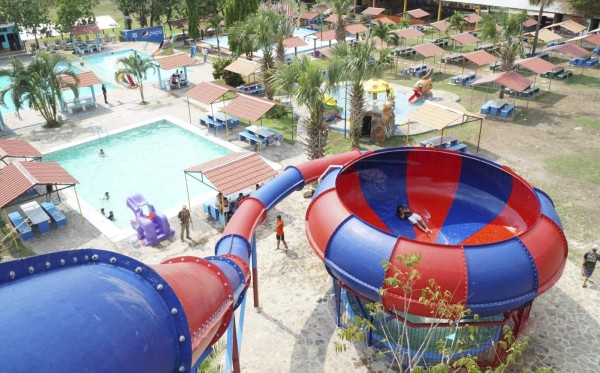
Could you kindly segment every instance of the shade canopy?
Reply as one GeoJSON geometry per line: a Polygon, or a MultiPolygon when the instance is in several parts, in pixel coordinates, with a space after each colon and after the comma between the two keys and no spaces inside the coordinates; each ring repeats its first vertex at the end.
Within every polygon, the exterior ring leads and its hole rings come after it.
{"type": "Polygon", "coordinates": [[[471,24],[479,22],[483,19],[482,17],[474,13],[472,13],[463,18],[466,22],[471,24]]]}
{"type": "Polygon", "coordinates": [[[377,18],[373,19],[371,23],[377,24],[377,23],[393,25],[397,23],[391,19],[387,17],[379,17],[381,18],[377,18]]]}
{"type": "Polygon", "coordinates": [[[380,93],[388,91],[386,90],[391,90],[392,88],[389,83],[381,79],[373,79],[366,81],[364,85],[364,90],[369,93],[380,93]]]}
{"type": "Polygon", "coordinates": [[[442,55],[444,52],[444,50],[438,46],[432,43],[428,43],[426,44],[418,45],[411,48],[415,51],[421,55],[426,58],[431,57],[437,55],[442,55]]]}
{"type": "Polygon", "coordinates": [[[101,30],[97,24],[88,24],[84,25],[81,25],[75,26],[71,28],[71,32],[75,37],[79,36],[91,34],[97,34],[101,32],[101,30]]]}
{"type": "Polygon", "coordinates": [[[329,30],[315,33],[316,36],[322,41],[327,41],[336,40],[336,34],[334,29],[331,29],[329,30]]]}
{"type": "Polygon", "coordinates": [[[544,28],[549,29],[559,27],[569,31],[576,34],[581,32],[587,29],[587,27],[580,24],[572,20],[568,20],[566,21],[550,25],[544,28]]]}
{"type": "Polygon", "coordinates": [[[226,195],[256,186],[275,176],[278,173],[270,166],[256,153],[244,152],[235,152],[196,166],[191,167],[185,170],[185,173],[200,173],[203,181],[204,177],[219,191],[226,195]]]}
{"type": "Polygon", "coordinates": [[[596,34],[588,34],[586,35],[585,35],[569,39],[569,42],[572,42],[582,40],[588,42],[597,46],[600,46],[600,35],[596,34]]]}
{"type": "Polygon", "coordinates": [[[319,13],[317,12],[304,12],[306,13],[302,13],[299,17],[299,19],[304,20],[311,20],[319,16],[319,13]]]}
{"type": "Polygon", "coordinates": [[[240,75],[248,77],[252,75],[256,74],[260,72],[260,66],[257,62],[250,61],[244,58],[239,58],[229,65],[225,67],[225,70],[236,73],[240,75]]]}
{"type": "Polygon", "coordinates": [[[464,122],[465,115],[478,118],[482,118],[482,116],[462,111],[427,101],[415,110],[408,114],[409,121],[416,122],[441,131],[451,125],[464,122]]]}
{"type": "Polygon", "coordinates": [[[385,8],[367,7],[369,8],[367,8],[360,13],[364,15],[376,16],[380,14],[385,11],[385,8]]]}
{"type": "MultiPolygon", "coordinates": [[[[538,34],[538,38],[543,41],[546,42],[550,42],[562,39],[562,36],[559,35],[547,29],[540,29],[538,34]]],[[[530,33],[527,35],[534,35],[534,33],[530,33]]]]}
{"type": "Polygon", "coordinates": [[[551,63],[539,57],[531,57],[533,58],[528,58],[515,61],[515,65],[517,65],[527,69],[537,74],[543,74],[555,70],[558,66],[551,63]]]}
{"type": "Polygon", "coordinates": [[[17,161],[9,164],[0,170],[0,208],[6,207],[17,198],[30,189],[38,185],[44,185],[48,184],[73,186],[79,182],[56,162],[27,162],[17,161]]]}
{"type": "Polygon", "coordinates": [[[554,46],[544,49],[544,51],[557,51],[571,57],[577,58],[586,56],[590,54],[590,52],[583,48],[574,44],[562,44],[554,46]]]}
{"type": "Polygon", "coordinates": [[[484,76],[474,81],[471,85],[475,86],[484,84],[492,82],[496,82],[503,86],[507,87],[517,92],[521,93],[532,85],[534,84],[534,82],[519,74],[513,71],[508,71],[484,76]]]}
{"type": "Polygon", "coordinates": [[[362,24],[350,24],[345,27],[346,31],[351,34],[355,35],[356,34],[363,33],[368,31],[368,28],[362,24]]]}
{"type": "MultiPolygon", "coordinates": [[[[85,87],[90,87],[99,84],[103,83],[101,79],[92,71],[86,71],[81,73],[76,74],[78,81],[77,86],[78,88],[85,87]]],[[[61,89],[63,90],[70,89],[64,84],[67,83],[75,84],[75,80],[69,76],[64,75],[60,77],[61,89]]]]}
{"type": "Polygon", "coordinates": [[[467,32],[464,33],[450,36],[452,39],[459,43],[463,45],[476,44],[480,39],[471,34],[467,32]]]}
{"type": "Polygon", "coordinates": [[[10,139],[0,139],[0,161],[4,161],[5,158],[31,158],[33,159],[40,158],[44,155],[40,152],[28,142],[24,140],[10,139]]]}
{"type": "Polygon", "coordinates": [[[416,39],[421,37],[425,35],[419,30],[415,28],[408,28],[406,29],[398,30],[394,31],[397,35],[407,40],[416,39]]]}
{"type": "Polygon", "coordinates": [[[525,28],[527,28],[532,27],[537,25],[537,21],[533,19],[529,18],[522,23],[525,28]]]}
{"type": "Polygon", "coordinates": [[[244,93],[240,90],[222,83],[210,82],[202,82],[190,89],[184,95],[205,104],[209,105],[215,102],[228,92],[244,93]]]}
{"type": "Polygon", "coordinates": [[[294,36],[294,37],[287,38],[283,40],[283,43],[286,48],[294,48],[306,46],[309,45],[302,38],[294,36]]]}
{"type": "Polygon", "coordinates": [[[498,58],[483,50],[479,50],[481,51],[476,51],[468,53],[463,54],[462,56],[467,59],[471,62],[481,67],[490,64],[495,63],[498,58]]]}
{"type": "Polygon", "coordinates": [[[331,48],[323,48],[318,51],[323,55],[323,56],[327,58],[331,58],[333,55],[333,49],[331,48]]]}
{"type": "Polygon", "coordinates": [[[169,70],[181,67],[186,67],[195,65],[195,62],[188,54],[180,53],[170,55],[162,56],[158,56],[154,57],[155,60],[163,70],[169,70]]]}
{"type": "Polygon", "coordinates": [[[95,18],[95,22],[101,30],[116,28],[120,27],[119,23],[115,21],[112,17],[108,15],[103,15],[105,16],[96,16],[95,18]]]}
{"type": "Polygon", "coordinates": [[[438,30],[443,32],[449,29],[451,25],[450,23],[444,20],[443,21],[433,22],[435,23],[430,23],[430,25],[438,30]]]}
{"type": "MultiPolygon", "coordinates": [[[[338,18],[336,14],[332,14],[330,15],[324,19],[325,22],[334,23],[336,23],[338,20],[338,18]]],[[[346,19],[348,17],[347,15],[343,15],[342,19],[346,19]]]]}
{"type": "Polygon", "coordinates": [[[406,12],[412,17],[417,19],[424,18],[430,15],[431,14],[421,9],[414,9],[406,12]]]}
{"type": "Polygon", "coordinates": [[[276,102],[261,98],[245,95],[240,95],[229,103],[228,105],[221,109],[221,111],[227,114],[235,116],[239,118],[251,121],[257,121],[262,117],[274,106],[278,104],[276,102]]]}

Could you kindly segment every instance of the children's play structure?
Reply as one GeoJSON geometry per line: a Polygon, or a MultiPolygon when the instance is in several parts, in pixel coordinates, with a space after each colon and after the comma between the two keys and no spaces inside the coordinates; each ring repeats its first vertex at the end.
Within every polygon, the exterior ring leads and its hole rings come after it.
{"type": "Polygon", "coordinates": [[[137,233],[137,239],[143,241],[144,245],[149,246],[156,244],[174,235],[174,230],[170,228],[169,221],[163,213],[156,211],[153,205],[146,201],[144,197],[140,194],[135,194],[127,198],[126,204],[134,212],[135,218],[131,222],[133,227],[137,233]]]}
{"type": "Polygon", "coordinates": [[[409,97],[408,102],[412,104],[419,102],[417,101],[429,99],[433,96],[431,90],[433,86],[432,82],[433,76],[433,69],[429,69],[429,71],[414,85],[413,90],[413,94],[409,97]]]}
{"type": "Polygon", "coordinates": [[[161,41],[157,50],[151,54],[151,56],[166,55],[170,55],[174,53],[174,46],[177,36],[178,35],[173,34],[171,39],[165,39],[161,41]]]}
{"type": "MultiPolygon", "coordinates": [[[[320,182],[305,216],[308,241],[333,278],[340,319],[342,302],[356,308],[355,296],[362,302],[381,301],[389,312],[403,312],[406,299],[411,301],[410,316],[427,318],[429,309],[419,301],[420,291],[411,299],[393,289],[381,296],[387,274],[380,262],[386,259],[397,265],[397,256],[406,253],[419,253],[423,259],[417,266],[423,277],[415,286],[421,289],[432,277],[458,301],[486,320],[485,339],[496,343],[503,333],[496,325],[507,325],[517,336],[524,326],[533,300],[551,287],[562,276],[568,249],[561,223],[550,198],[509,169],[476,156],[433,148],[397,148],[363,153],[357,150],[289,167],[242,202],[217,242],[214,256],[203,258],[183,256],[150,266],[120,254],[96,249],[71,250],[0,263],[0,332],[3,338],[0,360],[5,371],[100,372],[193,372],[212,345],[227,334],[229,361],[239,368],[239,343],[243,327],[246,290],[253,279],[254,306],[258,306],[256,227],[264,221],[268,211],[289,195],[316,181],[320,182]],[[423,217],[434,233],[425,235],[394,214],[397,204],[405,204],[423,217]],[[33,358],[30,351],[45,351],[33,358]]],[[[138,207],[147,204],[138,194],[129,200],[138,220],[150,224],[138,207]]],[[[497,356],[498,343],[470,351],[497,356]]]]}

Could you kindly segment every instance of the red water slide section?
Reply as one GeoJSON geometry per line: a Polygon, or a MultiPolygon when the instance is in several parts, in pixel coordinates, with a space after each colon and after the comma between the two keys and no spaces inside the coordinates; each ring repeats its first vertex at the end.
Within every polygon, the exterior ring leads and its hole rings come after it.
{"type": "Polygon", "coordinates": [[[303,177],[305,185],[314,182],[320,177],[329,166],[344,165],[352,161],[361,157],[362,155],[361,151],[356,148],[351,151],[343,154],[333,155],[317,159],[295,166],[301,173],[303,177]]]}
{"type": "Polygon", "coordinates": [[[230,234],[234,234],[242,236],[249,242],[250,242],[257,226],[265,220],[267,212],[262,202],[251,196],[243,199],[240,205],[244,208],[238,208],[224,229],[223,236],[226,236],[230,234]]]}
{"type": "Polygon", "coordinates": [[[404,269],[403,263],[397,257],[405,254],[420,253],[421,261],[414,267],[421,273],[421,279],[416,281],[413,294],[405,294],[401,288],[390,288],[384,284],[387,293],[383,298],[383,304],[386,308],[404,312],[407,304],[411,314],[420,315],[429,315],[431,311],[431,306],[426,306],[418,300],[422,290],[429,286],[429,279],[435,278],[437,284],[442,287],[442,293],[447,290],[453,294],[451,303],[466,303],[468,291],[467,267],[464,252],[461,246],[439,245],[399,238],[392,253],[390,260],[393,265],[386,271],[385,278],[392,277],[396,274],[394,267],[404,269]]]}
{"type": "Polygon", "coordinates": [[[419,100],[421,96],[421,93],[414,91],[413,90],[413,94],[409,97],[408,102],[411,104],[413,104],[419,100]]]}

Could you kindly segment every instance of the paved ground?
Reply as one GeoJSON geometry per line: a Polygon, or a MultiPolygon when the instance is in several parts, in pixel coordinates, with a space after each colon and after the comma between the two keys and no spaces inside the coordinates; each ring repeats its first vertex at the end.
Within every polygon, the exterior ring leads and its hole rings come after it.
{"type": "MultiPolygon", "coordinates": [[[[307,244],[304,231],[304,215],[308,202],[299,191],[285,200],[269,213],[266,222],[257,230],[261,311],[254,310],[250,302],[254,294],[249,290],[241,358],[242,366],[245,372],[342,372],[347,371],[370,372],[389,371],[382,362],[371,362],[361,346],[351,346],[347,352],[339,354],[334,353],[334,343],[337,339],[334,320],[335,312],[331,292],[331,282],[322,264],[307,244]],[[275,251],[274,217],[280,213],[286,223],[286,235],[290,248],[288,252],[275,251]]],[[[559,283],[535,302],[527,332],[531,337],[531,345],[523,360],[523,366],[553,366],[556,372],[597,372],[600,365],[600,324],[600,286],[594,282],[587,289],[581,288],[580,268],[568,262],[565,271],[559,283]]],[[[176,97],[180,92],[167,93],[150,86],[145,93],[150,105],[140,106],[138,93],[125,88],[110,92],[109,104],[87,112],[68,116],[71,121],[61,128],[51,130],[29,124],[41,122],[41,117],[31,112],[22,112],[22,121],[9,114],[4,116],[9,125],[15,129],[14,137],[27,139],[42,151],[92,135],[90,127],[100,125],[109,130],[166,114],[188,122],[190,116],[186,102],[176,97]]],[[[98,230],[86,221],[82,221],[74,211],[66,211],[71,225],[66,229],[32,241],[31,248],[39,253],[79,247],[94,247],[118,251],[149,263],[156,263],[176,255],[194,255],[202,257],[212,255],[220,230],[194,205],[193,242],[165,242],[155,247],[132,247],[128,240],[114,244],[100,234],[98,230]]],[[[305,161],[301,144],[280,146],[264,150],[264,156],[285,166],[305,161]]],[[[211,65],[196,65],[189,77],[192,82],[212,79],[210,73],[211,65]]],[[[190,110],[193,124],[202,112],[197,106],[192,106],[190,110]]],[[[234,140],[234,144],[245,145],[234,140]]]]}

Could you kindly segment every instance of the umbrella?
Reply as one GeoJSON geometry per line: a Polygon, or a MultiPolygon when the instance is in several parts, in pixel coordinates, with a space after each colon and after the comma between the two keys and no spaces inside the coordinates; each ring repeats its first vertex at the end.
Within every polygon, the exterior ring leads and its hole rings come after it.
{"type": "Polygon", "coordinates": [[[336,107],[337,105],[337,101],[331,95],[327,94],[325,94],[322,99],[323,103],[327,106],[336,107]]]}
{"type": "Polygon", "coordinates": [[[364,86],[365,91],[369,93],[382,93],[387,91],[388,90],[392,90],[392,87],[386,81],[379,79],[373,79],[367,81],[364,86]]]}

